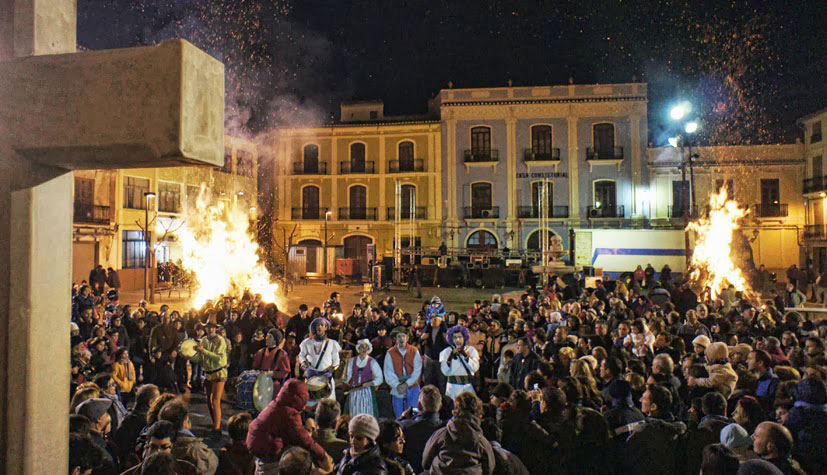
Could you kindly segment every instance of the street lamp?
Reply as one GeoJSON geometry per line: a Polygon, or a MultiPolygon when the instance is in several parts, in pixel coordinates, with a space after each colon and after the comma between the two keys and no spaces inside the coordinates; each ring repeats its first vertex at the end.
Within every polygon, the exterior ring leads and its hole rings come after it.
{"type": "MultiPolygon", "coordinates": [[[[699,128],[698,122],[688,116],[692,109],[691,104],[685,101],[674,105],[670,111],[670,118],[674,121],[679,122],[679,132],[677,136],[668,138],[669,144],[673,147],[682,149],[685,143],[688,149],[688,154],[684,160],[683,153],[681,159],[681,170],[683,187],[682,200],[682,211],[684,219],[684,225],[685,229],[688,227],[691,206],[697,206],[695,197],[692,141],[690,136],[696,133],[699,128]],[[690,175],[690,179],[689,186],[686,185],[686,168],[688,164],[690,175]]],[[[687,266],[689,265],[690,257],[690,253],[689,232],[685,231],[685,250],[687,266]]]]}
{"type": "Polygon", "coordinates": [[[323,265],[324,277],[325,283],[327,283],[328,265],[327,253],[328,237],[328,222],[329,218],[332,214],[332,211],[329,210],[325,212],[324,223],[324,232],[323,255],[323,265]]]}
{"type": "MultiPolygon", "coordinates": [[[[148,212],[150,199],[157,195],[153,192],[150,191],[142,193],[146,201],[145,206],[145,225],[144,230],[145,252],[144,275],[144,300],[147,300],[148,278],[148,274],[150,250],[149,225],[149,221],[148,212]]],[[[154,293],[150,295],[150,300],[153,300],[154,293]]]]}

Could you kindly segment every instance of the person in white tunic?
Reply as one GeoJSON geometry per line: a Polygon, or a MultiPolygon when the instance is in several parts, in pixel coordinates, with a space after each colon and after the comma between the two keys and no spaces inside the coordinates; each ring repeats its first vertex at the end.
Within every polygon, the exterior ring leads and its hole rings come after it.
{"type": "Polygon", "coordinates": [[[341,349],[339,343],[334,340],[327,338],[326,333],[330,326],[328,321],[323,318],[317,318],[312,321],[310,326],[311,334],[300,343],[299,363],[305,372],[305,379],[320,375],[325,376],[328,380],[328,385],[331,393],[325,395],[326,391],[315,394],[311,391],[308,407],[313,407],[320,400],[326,398],[335,399],[335,388],[333,374],[340,364],[339,353],[341,349]]]}
{"type": "Polygon", "coordinates": [[[346,368],[345,380],[351,388],[348,394],[347,405],[348,413],[352,416],[365,413],[378,418],[378,407],[375,394],[375,388],[381,385],[384,381],[382,369],[377,361],[369,355],[372,351],[372,346],[369,340],[363,339],[357,342],[356,349],[358,354],[349,361],[346,368]]]}
{"type": "Polygon", "coordinates": [[[446,395],[453,400],[460,394],[464,392],[475,393],[471,380],[479,369],[480,361],[478,352],[474,347],[469,345],[470,335],[468,329],[460,325],[456,325],[448,330],[447,337],[452,346],[446,348],[441,351],[439,357],[441,371],[447,378],[446,395]]]}

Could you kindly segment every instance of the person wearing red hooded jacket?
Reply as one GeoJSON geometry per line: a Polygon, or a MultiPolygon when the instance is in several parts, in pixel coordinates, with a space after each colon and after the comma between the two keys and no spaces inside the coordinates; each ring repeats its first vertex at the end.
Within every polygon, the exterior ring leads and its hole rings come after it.
{"type": "Polygon", "coordinates": [[[250,424],[246,441],[247,448],[256,458],[256,474],[278,474],[278,461],[284,449],[293,446],[299,446],[309,451],[321,473],[328,473],[333,470],[333,460],[304,427],[300,414],[305,408],[309,398],[308,389],[304,382],[297,379],[289,379],[283,386],[275,399],[250,424]]]}

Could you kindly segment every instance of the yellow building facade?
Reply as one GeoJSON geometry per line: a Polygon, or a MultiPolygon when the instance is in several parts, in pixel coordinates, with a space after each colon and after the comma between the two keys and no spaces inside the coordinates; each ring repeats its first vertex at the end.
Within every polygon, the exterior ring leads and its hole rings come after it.
{"type": "Polygon", "coordinates": [[[225,164],[220,168],[188,167],[79,171],[75,173],[73,264],[73,281],[78,283],[88,278],[90,270],[98,264],[118,270],[123,289],[135,289],[143,287],[143,272],[146,254],[143,233],[147,217],[150,222],[150,247],[153,251],[151,269],[158,262],[175,262],[181,258],[182,252],[174,236],[174,231],[186,222],[186,209],[193,206],[204,183],[214,199],[227,201],[255,213],[257,200],[258,150],[253,142],[225,135],[225,164]],[[155,197],[147,197],[144,193],[154,193],[155,197]]]}
{"type": "Polygon", "coordinates": [[[358,270],[364,273],[369,260],[392,256],[397,237],[402,248],[419,247],[436,248],[441,244],[443,223],[440,121],[401,117],[385,117],[381,101],[342,105],[342,122],[332,126],[273,130],[263,139],[262,146],[276,185],[271,197],[274,211],[274,238],[280,248],[303,247],[298,274],[324,273],[333,273],[337,258],[357,259],[358,270]],[[324,257],[325,240],[329,253],[324,257]],[[375,255],[368,255],[375,245],[375,255]]]}

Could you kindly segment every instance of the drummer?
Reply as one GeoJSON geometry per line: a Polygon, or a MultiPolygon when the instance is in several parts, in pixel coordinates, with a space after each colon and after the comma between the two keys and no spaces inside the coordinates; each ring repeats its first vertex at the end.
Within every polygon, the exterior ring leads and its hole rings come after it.
{"type": "Polygon", "coordinates": [[[384,379],[382,369],[377,361],[370,356],[373,347],[368,339],[361,339],[356,343],[357,356],[351,359],[346,368],[345,380],[351,388],[348,395],[347,403],[349,416],[354,416],[365,413],[378,418],[378,407],[374,389],[381,385],[384,379]]]}
{"type": "Polygon", "coordinates": [[[221,433],[221,401],[224,390],[224,386],[228,376],[228,352],[226,340],[218,334],[218,325],[213,321],[208,321],[207,326],[207,336],[201,339],[199,343],[195,348],[196,354],[192,359],[195,363],[200,363],[206,375],[205,391],[208,407],[213,420],[213,432],[221,433]]]}
{"type": "MultiPolygon", "coordinates": [[[[335,386],[333,378],[333,373],[340,363],[339,354],[341,348],[338,342],[327,337],[326,333],[330,326],[328,320],[320,317],[313,320],[310,325],[311,335],[303,340],[300,345],[299,360],[301,367],[305,372],[305,378],[321,375],[328,377],[331,393],[328,397],[335,399],[335,386]]],[[[315,406],[316,402],[312,393],[308,405],[310,407],[315,406]]]]}
{"type": "Polygon", "coordinates": [[[290,364],[287,352],[282,349],[284,344],[284,336],[281,330],[277,328],[270,329],[265,338],[266,347],[256,351],[251,369],[269,372],[274,382],[274,397],[277,393],[282,381],[290,375],[290,364]]]}

